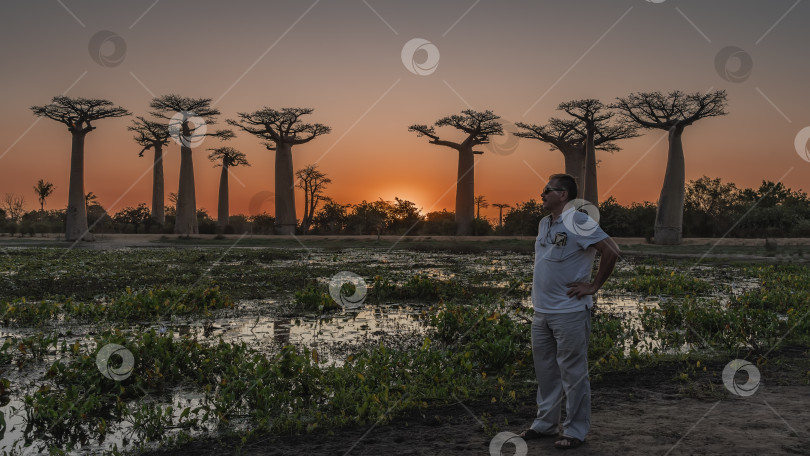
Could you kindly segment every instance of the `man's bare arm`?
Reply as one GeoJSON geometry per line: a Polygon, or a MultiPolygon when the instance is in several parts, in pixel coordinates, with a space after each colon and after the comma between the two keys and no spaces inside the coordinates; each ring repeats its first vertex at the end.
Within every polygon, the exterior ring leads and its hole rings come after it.
{"type": "Polygon", "coordinates": [[[579,298],[586,295],[591,295],[596,293],[606,281],[614,269],[617,260],[621,252],[618,246],[612,238],[608,237],[592,245],[600,253],[600,260],[598,269],[596,275],[591,283],[581,282],[570,283],[566,285],[570,288],[566,294],[570,297],[575,297],[579,298]]]}

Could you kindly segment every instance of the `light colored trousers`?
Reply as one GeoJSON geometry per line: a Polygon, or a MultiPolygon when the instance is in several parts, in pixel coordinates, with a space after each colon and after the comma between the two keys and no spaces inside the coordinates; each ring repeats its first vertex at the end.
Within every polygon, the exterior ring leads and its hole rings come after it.
{"type": "Polygon", "coordinates": [[[535,312],[531,331],[533,358],[538,387],[536,400],[538,408],[537,417],[531,426],[535,431],[543,433],[557,433],[561,416],[561,405],[564,390],[566,398],[566,419],[563,424],[563,435],[584,440],[590,426],[591,399],[587,355],[591,327],[590,310],[583,310],[578,312],[558,314],[552,314],[535,312]]]}

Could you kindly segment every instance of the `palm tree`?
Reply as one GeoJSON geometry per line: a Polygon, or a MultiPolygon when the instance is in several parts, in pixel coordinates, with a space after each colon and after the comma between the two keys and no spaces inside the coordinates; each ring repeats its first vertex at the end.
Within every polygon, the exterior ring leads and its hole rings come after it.
{"type": "Polygon", "coordinates": [[[222,166],[219,190],[218,209],[217,225],[223,229],[227,226],[229,218],[229,184],[228,175],[230,167],[243,166],[251,166],[246,159],[245,154],[231,147],[222,147],[214,149],[208,149],[212,151],[208,158],[216,164],[213,166],[222,166]]]}
{"type": "Polygon", "coordinates": [[[181,144],[181,161],[174,233],[183,235],[198,234],[198,229],[192,149],[200,144],[206,136],[215,136],[221,139],[227,139],[233,137],[233,132],[229,130],[219,130],[213,133],[207,133],[208,125],[213,125],[220,111],[211,107],[211,98],[189,98],[171,94],[154,98],[150,104],[154,116],[169,121],[168,129],[173,139],[181,144]]]}
{"type": "Polygon", "coordinates": [[[484,153],[472,150],[476,145],[488,144],[490,135],[503,135],[503,125],[498,121],[499,117],[489,110],[481,112],[469,109],[462,111],[462,115],[453,115],[442,118],[429,127],[423,124],[417,124],[410,126],[408,130],[429,138],[431,144],[448,147],[456,150],[459,156],[456,189],[456,196],[455,219],[457,227],[457,235],[467,235],[471,233],[474,214],[474,155],[484,153]],[[460,142],[453,142],[440,139],[433,127],[451,126],[463,132],[466,137],[460,142]]]}
{"type": "Polygon", "coordinates": [[[152,207],[151,210],[151,218],[162,225],[165,223],[164,194],[163,151],[163,147],[168,144],[170,136],[168,126],[164,123],[148,120],[140,116],[133,120],[133,124],[127,129],[136,133],[134,139],[142,148],[139,154],[141,158],[148,149],[154,149],[153,172],[152,207]]]}
{"type": "Polygon", "coordinates": [[[65,239],[71,241],[84,240],[89,241],[94,239],[88,229],[86,207],[84,203],[84,150],[85,136],[96,127],[90,123],[100,119],[128,116],[130,112],[120,106],[114,106],[112,102],[104,99],[71,98],[64,96],[58,96],[53,98],[50,104],[43,106],[31,106],[34,115],[48,118],[65,124],[72,136],[71,162],[65,239]]]}
{"type": "Polygon", "coordinates": [[[656,211],[654,242],[658,244],[680,244],[682,235],[683,213],[685,193],[685,162],[682,141],[683,130],[702,118],[726,115],[727,94],[723,89],[703,94],[698,92],[690,94],[674,91],[665,96],[660,92],[648,92],[632,93],[626,97],[617,99],[613,107],[620,110],[625,118],[638,124],[643,128],[667,130],[669,143],[667,164],[663,184],[656,211]]]}
{"type": "Polygon", "coordinates": [[[45,180],[41,179],[37,183],[37,185],[33,187],[40,203],[41,207],[41,220],[44,215],[44,207],[47,196],[48,197],[54,192],[55,187],[52,183],[44,181],[45,180]]]}
{"type": "Polygon", "coordinates": [[[510,206],[510,205],[503,203],[493,203],[492,205],[493,207],[497,207],[499,210],[499,226],[503,226],[503,221],[502,212],[503,208],[511,207],[510,206]]]}
{"type": "Polygon", "coordinates": [[[310,108],[284,108],[280,110],[265,107],[260,110],[250,113],[238,113],[239,120],[228,120],[228,123],[260,138],[266,140],[264,144],[267,149],[275,152],[275,201],[276,217],[275,222],[281,234],[294,234],[297,223],[294,191],[295,187],[292,156],[292,146],[306,143],[321,135],[331,133],[331,128],[320,123],[310,124],[300,122],[302,116],[311,114],[314,110],[310,108]]]}
{"type": "Polygon", "coordinates": [[[474,202],[476,206],[476,218],[480,218],[480,209],[481,207],[486,208],[490,206],[483,195],[479,195],[474,198],[474,202]]]}

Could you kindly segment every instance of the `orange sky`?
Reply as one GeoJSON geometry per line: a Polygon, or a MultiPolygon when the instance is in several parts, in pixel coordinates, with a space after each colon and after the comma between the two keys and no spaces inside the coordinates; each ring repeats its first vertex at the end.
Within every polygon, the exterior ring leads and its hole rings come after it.
{"type": "MultiPolygon", "coordinates": [[[[70,138],[64,126],[47,119],[36,121],[28,106],[46,104],[54,94],[107,98],[139,115],[146,115],[151,97],[172,92],[191,97],[212,97],[221,111],[220,123],[239,112],[268,107],[304,106],[316,109],[310,120],[332,126],[332,133],[293,149],[296,170],[313,162],[333,180],[327,194],[342,203],[399,197],[413,201],[425,211],[454,208],[457,153],[431,144],[406,130],[412,123],[429,123],[467,108],[491,109],[510,122],[545,123],[561,101],[595,97],[607,103],[630,92],[646,90],[729,91],[728,117],[701,120],[683,134],[688,180],[707,175],[752,188],[765,178],[809,191],[810,164],[799,156],[793,143],[799,130],[810,124],[810,95],[805,87],[810,64],[802,45],[810,38],[805,22],[810,6],[783,0],[744,6],[732,1],[641,2],[479,2],[462,0],[450,2],[339,1],[233,2],[160,2],[144,14],[154,1],[118,3],[87,1],[4,3],[0,20],[2,75],[0,114],[0,192],[23,194],[30,210],[37,206],[32,186],[42,177],[58,187],[48,202],[49,209],[66,205],[70,138]],[[401,49],[412,37],[431,41],[441,54],[433,74],[414,75],[402,64],[401,49]],[[737,83],[717,69],[716,58],[726,46],[739,46],[754,62],[749,75],[737,83]],[[121,64],[105,66],[94,61],[117,50],[111,41],[91,56],[91,38],[102,29],[114,32],[127,44],[121,64]]],[[[126,118],[102,120],[86,140],[86,186],[110,212],[151,200],[151,158],[139,158],[126,118]]],[[[512,154],[500,155],[486,150],[476,165],[476,192],[491,202],[513,203],[535,198],[547,175],[564,170],[561,154],[536,141],[521,139],[512,154]]],[[[651,130],[639,138],[620,142],[622,152],[600,155],[599,187],[602,197],[613,195],[622,203],[657,199],[665,168],[667,147],[661,131],[651,130]]],[[[273,189],[273,157],[256,138],[240,132],[230,145],[246,153],[253,167],[234,169],[231,178],[231,213],[248,213],[251,197],[273,189]]],[[[222,144],[209,139],[194,154],[198,206],[215,215],[219,169],[211,167],[205,148],[222,144]]],[[[180,149],[172,143],[166,158],[166,192],[176,191],[180,149]]],[[[734,75],[742,61],[731,59],[723,68],[734,75]]],[[[449,139],[461,138],[453,129],[443,128],[438,132],[449,139]]],[[[497,218],[497,208],[482,212],[497,218]]],[[[259,208],[273,212],[269,203],[259,208]]]]}

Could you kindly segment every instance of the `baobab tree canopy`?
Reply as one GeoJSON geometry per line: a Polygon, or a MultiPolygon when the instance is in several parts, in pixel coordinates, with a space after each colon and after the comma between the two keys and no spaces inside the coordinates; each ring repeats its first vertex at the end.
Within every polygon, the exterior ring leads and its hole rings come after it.
{"type": "Polygon", "coordinates": [[[212,151],[208,158],[215,163],[214,167],[219,166],[235,167],[242,165],[250,166],[247,160],[245,154],[230,146],[208,149],[212,151]]]}
{"type": "Polygon", "coordinates": [[[95,129],[90,122],[105,118],[129,116],[130,112],[119,106],[115,106],[111,101],[103,99],[73,98],[65,96],[55,96],[49,105],[37,106],[30,107],[36,116],[43,116],[62,123],[66,125],[71,133],[86,133],[95,129]]]}
{"type": "Polygon", "coordinates": [[[685,161],[682,140],[684,128],[703,118],[726,115],[727,94],[724,90],[705,93],[696,92],[689,94],[679,91],[674,91],[665,96],[660,92],[645,92],[633,93],[616,101],[612,106],[620,111],[627,120],[634,122],[644,128],[668,130],[669,143],[667,166],[657,208],[654,241],[659,244],[679,244],[681,240],[685,191],[685,161]]]}
{"type": "Polygon", "coordinates": [[[275,151],[275,195],[276,223],[281,234],[294,234],[297,221],[295,210],[294,179],[291,147],[295,145],[307,143],[318,136],[330,133],[332,128],[319,123],[302,123],[301,117],[313,113],[313,108],[284,108],[280,110],[265,107],[257,111],[250,113],[238,113],[239,120],[228,120],[228,123],[260,138],[265,140],[264,144],[268,150],[275,151]]]}
{"type": "Polygon", "coordinates": [[[473,147],[482,144],[488,144],[490,136],[503,134],[503,127],[498,116],[490,110],[480,111],[470,109],[462,111],[462,115],[453,115],[441,118],[431,126],[424,124],[412,125],[407,129],[417,133],[419,137],[425,136],[429,138],[431,144],[449,147],[458,151],[459,156],[457,182],[455,217],[457,228],[457,234],[462,235],[470,234],[475,213],[474,200],[474,155],[483,152],[473,151],[473,147]],[[466,137],[461,142],[454,142],[442,139],[436,134],[435,127],[450,126],[465,133],[466,137]]]}
{"type": "Polygon", "coordinates": [[[105,118],[121,117],[130,115],[129,111],[119,106],[115,106],[111,101],[102,99],[72,98],[65,96],[55,96],[49,105],[31,107],[33,114],[61,122],[66,125],[72,136],[70,178],[68,196],[68,206],[66,216],[66,230],[65,239],[70,241],[85,240],[94,240],[93,236],[89,233],[85,203],[84,180],[84,142],[86,134],[95,129],[91,122],[105,118]]]}
{"type": "Polygon", "coordinates": [[[141,116],[137,116],[133,121],[133,125],[127,127],[129,131],[135,132],[134,140],[143,148],[138,155],[142,157],[145,152],[151,148],[164,146],[168,144],[170,137],[168,126],[165,122],[159,122],[147,119],[141,116]]]}

